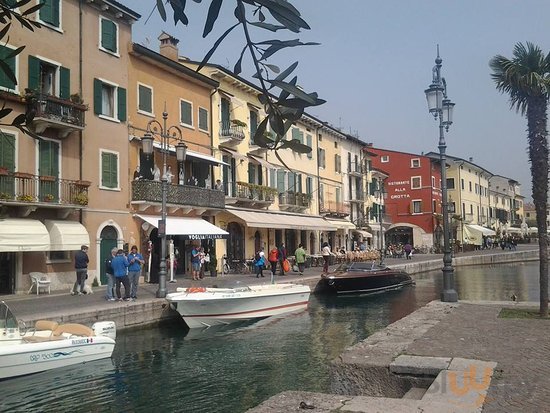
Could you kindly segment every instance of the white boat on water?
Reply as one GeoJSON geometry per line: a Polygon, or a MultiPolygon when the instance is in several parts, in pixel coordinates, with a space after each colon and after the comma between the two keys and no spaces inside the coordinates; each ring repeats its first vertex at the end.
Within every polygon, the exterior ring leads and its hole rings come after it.
{"type": "Polygon", "coordinates": [[[49,370],[111,357],[115,345],[116,331],[115,323],[111,321],[93,323],[92,328],[79,324],[59,324],[53,321],[43,320],[37,320],[33,329],[27,329],[23,322],[17,320],[5,302],[0,302],[0,379],[10,378],[49,370]]]}
{"type": "Polygon", "coordinates": [[[266,285],[254,285],[231,288],[210,288],[200,287],[178,288],[176,293],[171,293],[166,296],[172,307],[182,316],[189,328],[199,328],[258,318],[263,318],[306,309],[311,291],[309,286],[294,284],[268,284],[266,285]]]}

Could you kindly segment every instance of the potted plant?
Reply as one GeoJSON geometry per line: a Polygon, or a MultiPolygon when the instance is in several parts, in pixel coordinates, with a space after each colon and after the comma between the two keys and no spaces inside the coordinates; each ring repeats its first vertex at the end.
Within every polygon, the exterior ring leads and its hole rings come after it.
{"type": "Polygon", "coordinates": [[[32,202],[34,201],[34,197],[30,195],[19,195],[17,198],[18,201],[28,202],[32,202]]]}
{"type": "Polygon", "coordinates": [[[80,94],[78,93],[73,93],[75,94],[71,94],[70,97],[71,102],[75,103],[76,104],[82,104],[83,102],[83,100],[80,94]]]}
{"type": "Polygon", "coordinates": [[[246,123],[240,120],[236,119],[232,119],[231,122],[232,125],[242,127],[246,127],[247,125],[246,123]]]}
{"type": "Polygon", "coordinates": [[[52,194],[45,194],[44,197],[43,196],[45,202],[49,202],[53,201],[54,197],[52,194]]]}
{"type": "Polygon", "coordinates": [[[13,199],[13,195],[6,192],[0,192],[0,200],[9,200],[13,199]]]}
{"type": "Polygon", "coordinates": [[[88,205],[88,196],[86,192],[81,192],[77,194],[76,194],[73,199],[74,203],[81,205],[88,205]]]}
{"type": "Polygon", "coordinates": [[[210,272],[210,276],[213,277],[217,277],[217,259],[215,255],[213,254],[211,255],[210,256],[210,261],[208,264],[208,268],[210,272]]]}

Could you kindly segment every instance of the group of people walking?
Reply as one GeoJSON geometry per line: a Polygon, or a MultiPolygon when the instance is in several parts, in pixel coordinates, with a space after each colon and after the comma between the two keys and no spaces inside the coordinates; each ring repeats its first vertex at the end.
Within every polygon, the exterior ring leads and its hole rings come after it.
{"type": "Polygon", "coordinates": [[[106,299],[109,301],[125,301],[136,300],[139,281],[142,266],[145,262],[144,258],[138,251],[137,246],[133,245],[130,252],[127,256],[122,249],[114,248],[111,251],[111,256],[105,260],[105,270],[107,277],[107,282],[106,299]],[[124,285],[124,297],[122,297],[121,290],[121,285],[124,285]]]}
{"type": "MultiPolygon", "coordinates": [[[[278,247],[275,246],[269,251],[267,259],[263,247],[255,254],[254,263],[257,278],[264,277],[263,270],[267,268],[268,261],[271,271],[271,273],[274,277],[279,267],[279,276],[285,276],[290,270],[290,264],[287,258],[287,250],[284,244],[282,244],[278,247]]],[[[306,258],[306,251],[301,243],[294,253],[296,264],[298,268],[299,275],[303,275],[306,258]]]]}

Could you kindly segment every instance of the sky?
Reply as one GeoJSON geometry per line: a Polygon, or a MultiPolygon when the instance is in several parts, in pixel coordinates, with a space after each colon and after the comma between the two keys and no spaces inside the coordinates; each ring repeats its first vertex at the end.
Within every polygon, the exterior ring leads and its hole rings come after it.
{"type": "MultiPolygon", "coordinates": [[[[438,124],[428,112],[424,91],[430,85],[438,44],[443,61],[442,76],[446,79],[449,98],[455,103],[454,122],[445,136],[448,155],[466,159],[473,158],[473,162],[494,174],[518,180],[527,202],[531,200],[531,174],[527,151],[527,123],[525,118],[510,108],[509,97],[497,91],[490,75],[489,60],[498,54],[511,58],[514,46],[519,42],[533,42],[546,53],[550,52],[550,37],[548,29],[550,0],[381,0],[292,0],[312,29],[296,34],[275,34],[265,31],[253,33],[253,40],[279,38],[321,43],[320,45],[288,49],[277,53],[268,61],[283,69],[298,59],[298,83],[308,92],[316,92],[328,103],[309,109],[308,113],[381,148],[419,154],[438,151],[439,133],[438,124]]],[[[226,0],[213,32],[206,39],[202,39],[202,30],[210,2],[187,1],[189,26],[174,25],[170,13],[166,23],[162,22],[156,9],[147,21],[156,4],[156,0],[119,0],[143,16],[133,27],[133,40],[158,52],[158,37],[163,30],[179,39],[179,54],[200,61],[216,40],[233,22],[234,1],[226,0]]],[[[224,41],[210,61],[232,70],[244,44],[243,32],[235,32],[224,41]]],[[[244,60],[242,76],[251,81],[252,68],[250,60],[244,60]]]]}

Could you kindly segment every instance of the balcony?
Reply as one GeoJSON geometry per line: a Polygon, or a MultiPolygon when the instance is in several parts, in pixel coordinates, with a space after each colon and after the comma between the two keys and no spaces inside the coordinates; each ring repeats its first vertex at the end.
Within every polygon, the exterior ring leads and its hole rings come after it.
{"type": "Polygon", "coordinates": [[[242,182],[230,183],[226,190],[226,204],[235,204],[242,206],[260,208],[268,207],[270,205],[274,202],[277,191],[276,189],[270,187],[242,182]]]}
{"type": "Polygon", "coordinates": [[[350,197],[349,202],[360,203],[364,203],[366,199],[366,194],[362,191],[355,191],[353,192],[352,192],[350,197]]]}
{"type": "MultiPolygon", "coordinates": [[[[167,194],[166,203],[169,211],[174,212],[179,209],[183,210],[186,214],[192,210],[196,210],[201,214],[207,210],[212,209],[216,210],[225,208],[225,197],[223,191],[195,186],[183,185],[167,184],[167,194]]],[[[152,206],[160,209],[162,202],[162,182],[149,180],[132,181],[132,197],[131,204],[139,210],[143,211],[152,206]]]]}
{"type": "Polygon", "coordinates": [[[465,213],[464,216],[464,223],[472,223],[474,218],[474,214],[472,213],[465,213]]]}
{"type": "Polygon", "coordinates": [[[285,192],[279,194],[279,209],[284,210],[298,212],[302,212],[310,207],[311,203],[311,196],[307,194],[291,192],[285,192]]]}
{"type": "Polygon", "coordinates": [[[61,99],[57,97],[48,95],[27,95],[26,99],[28,103],[28,110],[34,110],[35,114],[32,124],[35,132],[39,134],[43,132],[48,128],[55,129],[58,131],[59,137],[64,138],[74,131],[83,130],[85,126],[85,113],[87,106],[67,100],[61,99]]]}
{"type": "Polygon", "coordinates": [[[321,202],[320,209],[320,214],[324,214],[328,216],[339,217],[345,217],[350,215],[350,208],[349,204],[345,204],[341,202],[331,201],[325,201],[321,202]]]}
{"type": "Polygon", "coordinates": [[[220,143],[235,145],[241,143],[245,138],[245,134],[244,129],[246,126],[242,122],[234,120],[229,121],[220,121],[220,130],[219,134],[220,138],[220,143]]]}
{"type": "Polygon", "coordinates": [[[359,177],[363,176],[363,171],[362,164],[359,162],[350,162],[352,163],[348,163],[348,174],[359,177]]]}
{"type": "Polygon", "coordinates": [[[40,176],[27,173],[17,172],[10,172],[0,167],[0,205],[13,207],[17,207],[20,216],[26,216],[38,208],[55,208],[59,209],[59,217],[65,217],[75,208],[85,208],[88,204],[88,188],[91,182],[85,181],[61,179],[53,176],[40,176]]]}

